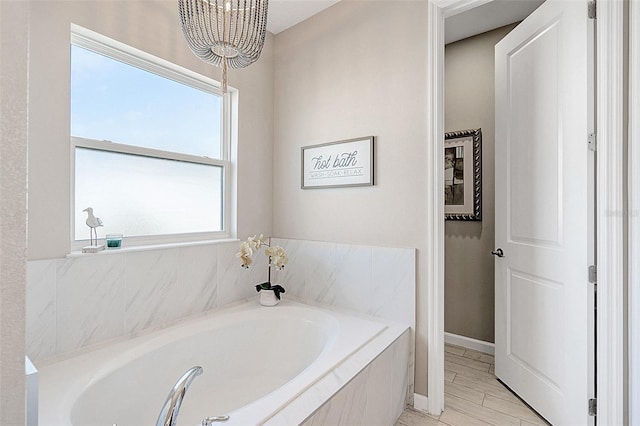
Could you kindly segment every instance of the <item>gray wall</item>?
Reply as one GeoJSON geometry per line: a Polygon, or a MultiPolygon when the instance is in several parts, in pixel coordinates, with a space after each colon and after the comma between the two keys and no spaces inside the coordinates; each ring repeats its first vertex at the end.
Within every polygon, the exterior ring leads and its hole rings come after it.
{"type": "Polygon", "coordinates": [[[274,235],[285,238],[371,245],[417,248],[416,392],[425,395],[427,374],[427,309],[425,272],[426,226],[426,205],[427,131],[426,127],[427,1],[342,1],[308,20],[276,36],[275,49],[275,71],[274,204],[273,223],[274,235]],[[376,135],[375,186],[366,187],[301,190],[300,185],[300,153],[303,146],[364,136],[376,135]]]}
{"type": "Polygon", "coordinates": [[[514,24],[456,42],[445,46],[445,132],[460,130],[482,128],[482,221],[445,221],[445,332],[494,343],[494,259],[490,253],[494,247],[494,59],[494,45],[513,28],[514,24]]]}

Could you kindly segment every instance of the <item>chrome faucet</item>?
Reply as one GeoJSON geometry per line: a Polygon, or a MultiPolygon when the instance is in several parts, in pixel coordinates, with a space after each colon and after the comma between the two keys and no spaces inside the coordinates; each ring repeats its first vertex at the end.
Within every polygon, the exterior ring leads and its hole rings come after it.
{"type": "Polygon", "coordinates": [[[178,414],[186,391],[194,379],[203,372],[203,368],[199,366],[195,366],[188,370],[176,383],[170,392],[165,402],[156,422],[156,426],[176,426],[178,414]]]}

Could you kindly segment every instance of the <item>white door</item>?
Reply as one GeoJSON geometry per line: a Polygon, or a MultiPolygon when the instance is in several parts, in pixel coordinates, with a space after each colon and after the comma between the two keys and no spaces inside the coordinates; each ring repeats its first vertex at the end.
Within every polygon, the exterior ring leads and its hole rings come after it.
{"type": "Polygon", "coordinates": [[[593,286],[589,284],[588,267],[591,263],[593,240],[592,169],[593,153],[589,151],[587,141],[592,125],[593,29],[587,11],[587,1],[548,0],[496,45],[496,246],[502,250],[504,257],[496,257],[496,334],[495,338],[496,376],[508,386],[553,425],[587,425],[592,420],[588,415],[588,399],[593,396],[593,293],[593,286]]]}

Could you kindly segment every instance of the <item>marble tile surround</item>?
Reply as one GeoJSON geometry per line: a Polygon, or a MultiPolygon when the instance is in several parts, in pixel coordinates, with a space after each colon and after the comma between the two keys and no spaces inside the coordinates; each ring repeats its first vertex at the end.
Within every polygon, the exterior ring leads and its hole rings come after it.
{"type": "Polygon", "coordinates": [[[285,286],[287,293],[305,301],[338,307],[409,325],[415,330],[415,249],[367,246],[289,239],[273,238],[271,243],[283,246],[287,251],[289,262],[283,271],[275,271],[272,282],[285,286]]]}
{"type": "Polygon", "coordinates": [[[408,333],[404,333],[400,338],[387,348],[324,404],[301,424],[305,426],[338,425],[393,425],[402,413],[405,407],[408,389],[407,385],[406,364],[411,339],[408,333]]]}
{"type": "MultiPolygon", "coordinates": [[[[226,242],[176,248],[102,253],[62,259],[29,261],[27,267],[27,354],[35,363],[54,358],[79,349],[124,336],[132,336],[144,330],[166,326],[188,316],[195,315],[256,296],[254,285],[267,279],[266,256],[254,256],[255,264],[249,270],[241,269],[235,256],[239,242],[226,242]]],[[[289,254],[289,262],[285,270],[274,273],[272,282],[283,285],[291,295],[303,301],[334,306],[403,323],[415,328],[415,250],[352,245],[274,238],[271,242],[284,246],[289,254]]]]}
{"type": "Polygon", "coordinates": [[[28,261],[27,269],[27,355],[36,363],[114,338],[133,335],[147,329],[163,327],[184,318],[255,296],[254,284],[266,280],[266,256],[254,256],[255,266],[248,270],[241,268],[235,254],[238,249],[238,242],[228,242],[164,249],[156,249],[102,253],[50,260],[28,261]]]}
{"type": "Polygon", "coordinates": [[[416,263],[416,253],[414,248],[395,248],[276,238],[272,238],[271,243],[283,246],[287,252],[289,261],[284,270],[275,272],[272,282],[283,285],[288,293],[306,302],[334,306],[411,326],[409,363],[407,370],[407,404],[413,405],[415,360],[414,341],[415,337],[416,263]]]}

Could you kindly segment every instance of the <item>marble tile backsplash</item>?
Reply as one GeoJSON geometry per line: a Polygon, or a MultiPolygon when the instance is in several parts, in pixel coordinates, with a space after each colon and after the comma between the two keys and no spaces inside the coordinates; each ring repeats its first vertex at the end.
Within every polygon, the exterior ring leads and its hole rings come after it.
{"type": "Polygon", "coordinates": [[[56,260],[42,260],[40,261],[30,261],[27,266],[26,309],[26,351],[31,361],[37,364],[38,360],[46,358],[55,353],[56,321],[56,260]]]}
{"type": "Polygon", "coordinates": [[[255,256],[256,266],[248,271],[240,267],[235,255],[238,249],[238,242],[232,242],[165,249],[113,252],[50,260],[28,261],[27,269],[27,354],[35,363],[116,337],[133,335],[145,329],[162,327],[185,317],[202,313],[255,295],[254,284],[266,280],[266,256],[255,256]]]}
{"type": "MultiPolygon", "coordinates": [[[[162,327],[189,316],[195,315],[255,296],[255,285],[267,280],[267,258],[261,252],[254,256],[254,265],[248,270],[241,268],[235,254],[238,249],[237,241],[175,248],[114,252],[50,260],[29,261],[27,267],[27,355],[36,363],[113,338],[134,335],[146,329],[162,327]]],[[[272,242],[288,249],[289,261],[285,270],[275,272],[271,281],[285,286],[288,295],[315,303],[326,304],[408,324],[415,328],[415,250],[350,245],[274,238],[272,242]]]]}
{"type": "Polygon", "coordinates": [[[300,240],[272,238],[272,243],[283,246],[288,253],[289,261],[284,270],[276,272],[272,281],[285,287],[287,293],[307,301],[334,306],[410,325],[415,331],[415,249],[378,247],[300,240]]]}
{"type": "Polygon", "coordinates": [[[125,265],[125,257],[117,255],[108,256],[89,256],[81,258],[68,258],[56,263],[56,299],[56,353],[63,353],[122,335],[124,325],[125,265]]]}

